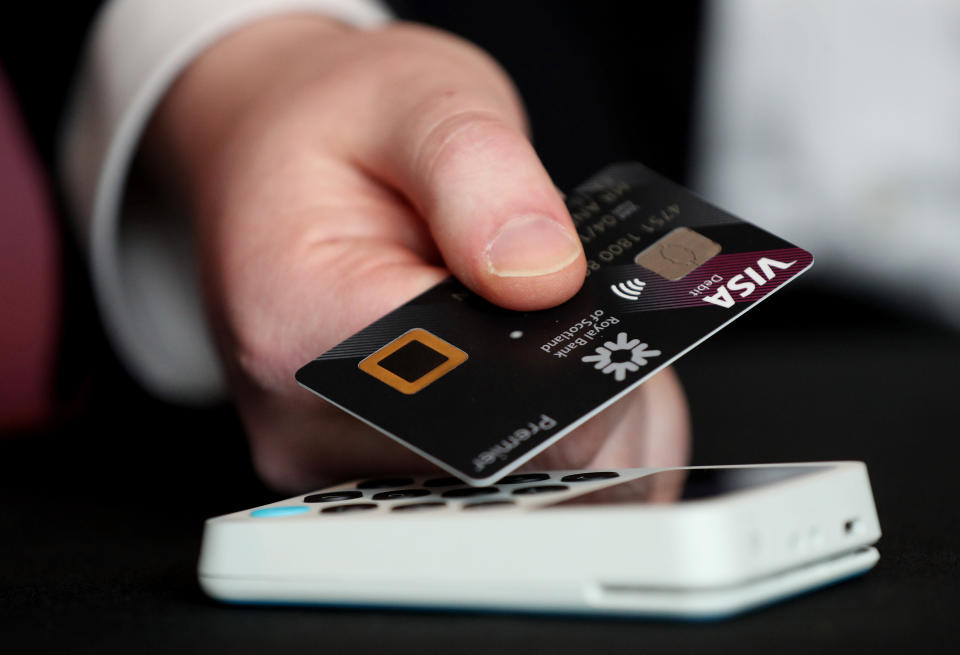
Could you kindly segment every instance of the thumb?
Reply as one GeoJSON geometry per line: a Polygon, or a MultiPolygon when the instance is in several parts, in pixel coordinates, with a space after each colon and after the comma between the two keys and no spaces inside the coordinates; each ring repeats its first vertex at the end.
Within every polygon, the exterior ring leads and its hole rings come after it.
{"type": "Polygon", "coordinates": [[[505,77],[484,59],[481,74],[442,64],[428,76],[429,82],[406,87],[402,105],[383,113],[384,138],[380,140],[374,158],[381,174],[405,195],[424,218],[449,270],[471,289],[498,305],[517,310],[543,309],[564,302],[580,288],[585,275],[585,259],[580,241],[566,207],[523,131],[523,115],[505,77]]]}

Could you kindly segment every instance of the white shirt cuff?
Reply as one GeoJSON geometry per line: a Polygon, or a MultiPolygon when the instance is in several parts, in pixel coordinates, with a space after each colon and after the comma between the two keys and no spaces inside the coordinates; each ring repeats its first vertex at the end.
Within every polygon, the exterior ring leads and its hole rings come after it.
{"type": "Polygon", "coordinates": [[[128,173],[144,129],[152,113],[175,78],[201,52],[224,35],[264,17],[293,12],[322,13],[361,28],[374,28],[391,19],[386,9],[375,0],[114,0],[106,5],[92,29],[74,95],[63,128],[60,162],[68,200],[90,258],[94,285],[103,320],[122,360],[148,390],[169,400],[204,403],[222,396],[225,386],[221,367],[205,318],[185,213],[172,208],[168,199],[151,197],[142,189],[128,190],[128,173]]]}

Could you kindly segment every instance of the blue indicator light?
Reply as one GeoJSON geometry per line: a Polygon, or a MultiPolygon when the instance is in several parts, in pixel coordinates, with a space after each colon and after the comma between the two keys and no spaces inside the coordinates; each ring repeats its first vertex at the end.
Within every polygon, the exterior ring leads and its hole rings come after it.
{"type": "Polygon", "coordinates": [[[309,507],[305,506],[278,506],[259,509],[251,512],[251,516],[257,518],[264,518],[290,516],[300,514],[309,511],[309,507]]]}

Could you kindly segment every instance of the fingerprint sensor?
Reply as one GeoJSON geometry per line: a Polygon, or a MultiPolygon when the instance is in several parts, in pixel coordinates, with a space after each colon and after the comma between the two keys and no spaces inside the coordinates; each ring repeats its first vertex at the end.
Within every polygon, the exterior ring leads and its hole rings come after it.
{"type": "Polygon", "coordinates": [[[468,355],[463,351],[426,330],[415,328],[398,337],[361,361],[357,366],[363,371],[405,394],[414,394],[445,375],[468,359],[468,355]]]}
{"type": "Polygon", "coordinates": [[[636,256],[634,262],[669,280],[679,280],[709,260],[721,251],[721,245],[686,227],[679,227],[668,233],[636,256]]]}
{"type": "Polygon", "coordinates": [[[379,362],[379,366],[411,383],[419,379],[448,360],[449,358],[419,341],[414,340],[409,342],[379,362]]]}

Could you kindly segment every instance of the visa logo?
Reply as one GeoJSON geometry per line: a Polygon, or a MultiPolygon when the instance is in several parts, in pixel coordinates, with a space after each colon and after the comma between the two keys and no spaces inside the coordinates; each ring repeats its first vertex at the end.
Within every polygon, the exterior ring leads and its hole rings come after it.
{"type": "Polygon", "coordinates": [[[739,298],[744,298],[750,295],[760,286],[764,285],[776,275],[774,269],[783,270],[787,269],[796,263],[796,260],[786,263],[765,257],[761,257],[755,265],[759,272],[753,267],[747,267],[742,274],[734,275],[712,295],[703,296],[702,300],[726,309],[733,307],[735,302],[732,292],[737,293],[739,298]]]}

